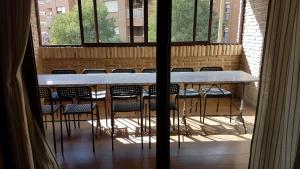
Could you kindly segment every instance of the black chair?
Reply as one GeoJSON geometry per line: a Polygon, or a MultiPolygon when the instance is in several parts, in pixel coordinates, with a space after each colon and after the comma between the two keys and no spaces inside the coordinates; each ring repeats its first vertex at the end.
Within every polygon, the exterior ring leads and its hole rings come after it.
{"type": "Polygon", "coordinates": [[[193,72],[194,71],[193,68],[183,67],[179,67],[181,68],[174,68],[173,67],[172,72],[193,72]]]}
{"type": "Polygon", "coordinates": [[[114,69],[113,68],[112,73],[135,73],[135,69],[114,69]]]}
{"type": "MultiPolygon", "coordinates": [[[[125,69],[127,68],[123,69],[114,69],[113,68],[112,73],[135,73],[136,72],[135,69],[129,69],[131,68],[125,69]]],[[[133,95],[134,96],[119,96],[119,99],[131,99],[137,97],[133,95]]],[[[115,97],[117,97],[116,95],[115,97]]]]}
{"type": "MultiPolygon", "coordinates": [[[[206,108],[207,98],[217,98],[217,107],[216,111],[218,112],[219,106],[219,98],[224,97],[229,97],[230,99],[230,124],[231,122],[232,112],[233,96],[232,92],[229,91],[225,89],[221,88],[221,84],[213,84],[209,87],[202,88],[202,90],[204,94],[204,101],[205,99],[204,107],[203,122],[203,124],[205,119],[206,113],[206,108]]],[[[202,71],[223,71],[223,68],[221,67],[203,67],[199,70],[202,71]]]]}
{"type": "Polygon", "coordinates": [[[105,69],[83,69],[82,74],[96,74],[107,73],[107,70],[105,69]]]}
{"type": "MultiPolygon", "coordinates": [[[[99,114],[99,110],[97,105],[98,104],[93,102],[91,88],[86,86],[81,86],[83,87],[61,87],[57,88],[58,93],[59,97],[61,100],[68,99],[76,99],[77,103],[72,102],[72,103],[64,105],[63,109],[64,109],[60,117],[61,137],[61,144],[62,154],[63,152],[63,142],[62,121],[62,115],[64,115],[65,122],[68,136],[72,135],[71,134],[71,128],[70,124],[71,118],[70,120],[70,115],[78,115],[78,117],[82,114],[89,114],[91,115],[92,125],[91,124],[92,132],[92,140],[93,152],[95,152],[95,148],[94,144],[95,140],[94,127],[94,114],[93,112],[96,108],[97,114],[96,112],[97,120],[97,128],[100,127],[100,135],[101,133],[101,127],[99,114]],[[80,103],[80,100],[84,98],[89,98],[89,99],[88,103],[80,103]]],[[[79,120],[77,121],[87,121],[85,120],[77,119],[79,120]]],[[[63,101],[60,101],[60,105],[61,103],[63,101]]],[[[74,121],[75,123],[75,119],[73,119],[74,121]]]]}
{"type": "MultiPolygon", "coordinates": [[[[143,105],[145,105],[145,111],[144,111],[146,114],[146,110],[148,106],[147,107],[147,102],[145,102],[146,98],[147,100],[149,96],[148,89],[145,89],[145,86],[143,86],[143,105]]],[[[142,69],[142,73],[156,73],[156,69],[154,68],[144,68],[146,69],[142,69]]],[[[145,121],[145,131],[147,128],[146,122],[145,121]]]]}
{"type": "Polygon", "coordinates": [[[154,68],[146,68],[142,70],[142,73],[156,73],[156,69],[154,68]]]}
{"type": "Polygon", "coordinates": [[[114,121],[115,115],[116,113],[127,112],[140,112],[140,117],[137,118],[141,118],[141,129],[142,149],[143,147],[143,114],[142,93],[142,87],[138,85],[120,85],[118,86],[111,86],[110,88],[111,102],[111,126],[112,128],[111,132],[112,150],[114,150],[114,121]],[[131,98],[132,99],[127,99],[125,100],[121,98],[124,97],[131,97],[131,98]],[[131,96],[136,96],[134,97],[131,96]]]}
{"type": "Polygon", "coordinates": [[[54,69],[56,70],[52,70],[51,74],[76,74],[76,71],[72,69],[54,69]]]}
{"type": "MultiPolygon", "coordinates": [[[[191,88],[187,88],[190,84],[184,84],[184,89],[181,89],[179,92],[179,96],[177,96],[181,99],[190,99],[190,113],[192,113],[193,99],[197,99],[196,104],[196,113],[198,109],[198,104],[199,102],[199,107],[200,121],[201,123],[201,96],[200,89],[194,89],[194,88],[193,84],[191,84],[191,88]]],[[[182,68],[174,68],[173,67],[172,72],[194,72],[193,68],[190,68],[184,67],[182,68]]]]}
{"type": "Polygon", "coordinates": [[[202,67],[201,66],[200,71],[223,71],[223,68],[221,67],[215,66],[217,67],[211,66],[207,66],[209,67],[202,67]]]}
{"type": "Polygon", "coordinates": [[[46,102],[49,104],[42,104],[41,107],[42,112],[41,113],[45,120],[42,121],[44,122],[46,127],[47,127],[47,122],[51,122],[52,124],[54,147],[55,154],[57,152],[56,145],[56,141],[55,126],[54,121],[55,121],[54,117],[54,113],[58,112],[60,109],[60,105],[58,104],[54,104],[53,102],[50,88],[46,87],[39,87],[39,93],[40,99],[44,99],[44,102],[46,102]],[[47,116],[51,116],[51,121],[49,121],[47,120],[47,116]]]}
{"type": "MultiPolygon", "coordinates": [[[[107,111],[108,113],[107,108],[107,85],[105,86],[105,90],[97,90],[97,85],[94,91],[92,91],[92,97],[93,101],[99,101],[104,103],[104,108],[106,120],[106,125],[108,124],[107,119],[107,111]]],[[[108,72],[104,69],[85,69],[81,72],[84,74],[104,74],[108,72]]],[[[89,99],[87,98],[82,98],[81,100],[85,101],[89,99]]]]}
{"type": "MultiPolygon", "coordinates": [[[[55,69],[51,71],[51,74],[76,74],[76,71],[72,69],[55,69]]],[[[57,91],[53,90],[52,93],[52,97],[54,101],[54,102],[59,101],[58,95],[57,91]]],[[[66,101],[68,101],[67,99],[66,101]]]]}
{"type": "MultiPolygon", "coordinates": [[[[173,115],[173,130],[175,130],[175,112],[177,112],[177,125],[178,143],[178,147],[180,147],[180,131],[179,112],[179,105],[178,100],[179,90],[180,88],[178,84],[170,84],[170,110],[172,111],[173,115]]],[[[156,96],[157,94],[156,85],[152,85],[150,86],[149,87],[149,91],[148,104],[148,108],[149,132],[148,131],[149,137],[149,148],[151,148],[151,111],[156,111],[156,96]]]]}

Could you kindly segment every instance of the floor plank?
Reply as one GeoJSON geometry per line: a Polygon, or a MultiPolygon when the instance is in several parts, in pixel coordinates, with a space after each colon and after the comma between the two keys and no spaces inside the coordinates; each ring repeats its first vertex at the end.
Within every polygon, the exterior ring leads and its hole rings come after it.
{"type": "MultiPolygon", "coordinates": [[[[251,140],[255,114],[254,109],[250,107],[246,107],[247,116],[245,117],[249,130],[249,134],[244,134],[242,125],[234,120],[231,124],[228,117],[220,116],[208,116],[205,124],[199,124],[199,117],[195,111],[188,117],[187,121],[189,126],[186,130],[181,123],[182,130],[180,132],[186,136],[181,136],[181,140],[184,140],[180,149],[177,146],[177,134],[171,134],[171,148],[170,157],[172,169],[246,169],[248,164],[250,145],[251,140]]],[[[109,130],[110,126],[106,126],[104,118],[101,122],[103,126],[102,135],[98,135],[95,143],[96,151],[94,155],[92,151],[91,132],[91,125],[90,121],[81,122],[81,128],[74,128],[72,122],[72,136],[68,137],[64,128],[64,155],[63,157],[60,150],[59,123],[55,123],[56,127],[57,145],[58,152],[56,155],[59,165],[64,169],[155,169],[155,135],[152,139],[153,141],[151,150],[148,146],[148,137],[144,137],[144,150],[141,149],[140,137],[135,131],[138,126],[136,116],[131,116],[128,118],[120,117],[116,123],[119,127],[119,131],[116,135],[115,142],[115,150],[111,151],[111,142],[109,130]]],[[[51,148],[53,147],[52,131],[50,123],[47,124],[46,136],[51,148]]],[[[227,112],[228,107],[225,102],[221,102],[220,111],[222,113],[227,112]]],[[[209,104],[208,115],[216,115],[212,112],[215,108],[213,101],[209,104]]],[[[155,118],[153,117],[153,125],[155,125],[155,118]]],[[[85,115],[80,118],[87,118],[85,115]]],[[[236,109],[234,113],[239,113],[236,109]]],[[[237,100],[234,104],[238,104],[237,100]]]]}

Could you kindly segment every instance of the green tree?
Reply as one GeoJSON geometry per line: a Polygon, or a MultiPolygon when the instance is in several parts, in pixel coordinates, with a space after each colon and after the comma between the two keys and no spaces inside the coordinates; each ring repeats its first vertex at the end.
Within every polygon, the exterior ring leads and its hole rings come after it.
{"type": "Polygon", "coordinates": [[[192,41],[193,35],[193,27],[194,5],[194,1],[188,0],[173,0],[172,3],[172,14],[171,41],[192,41]]]}
{"type": "Polygon", "coordinates": [[[156,0],[153,0],[152,3],[153,6],[150,12],[151,12],[151,16],[150,14],[148,21],[149,19],[148,34],[148,41],[151,42],[155,42],[156,40],[156,17],[157,13],[156,10],[157,12],[156,7],[156,0]]]}
{"type": "Polygon", "coordinates": [[[78,16],[78,8],[74,7],[69,13],[57,15],[56,16],[51,25],[50,30],[50,44],[79,44],[81,43],[80,36],[80,32],[78,16]]]}
{"type": "MultiPolygon", "coordinates": [[[[80,32],[78,12],[78,7],[76,6],[69,12],[64,14],[56,15],[56,16],[50,28],[51,44],[80,44],[81,42],[80,36],[80,32]]],[[[98,30],[101,43],[102,42],[118,42],[119,40],[118,36],[116,35],[114,30],[115,28],[115,18],[108,18],[108,14],[106,6],[102,3],[98,3],[97,6],[98,30]]],[[[84,0],[82,4],[82,17],[84,37],[84,41],[88,43],[96,43],[96,36],[94,16],[93,4],[91,0],[84,0]]]]}
{"type": "MultiPolygon", "coordinates": [[[[196,35],[196,40],[199,41],[207,40],[208,34],[209,15],[210,11],[210,0],[198,0],[197,12],[197,16],[196,35]]],[[[216,12],[214,11],[213,11],[212,15],[212,19],[211,38],[211,42],[216,42],[218,37],[218,16],[216,12]]]]}
{"type": "MultiPolygon", "coordinates": [[[[172,0],[172,17],[171,40],[175,42],[178,41],[192,41],[193,36],[194,8],[194,1],[190,0],[172,0]]],[[[208,40],[208,28],[210,4],[210,0],[198,0],[197,10],[196,27],[196,41],[204,41],[208,40]]],[[[150,41],[156,41],[156,1],[154,1],[153,11],[149,18],[149,29],[148,36],[150,41]]],[[[218,24],[212,23],[212,41],[217,38],[217,29],[218,24]]],[[[218,22],[216,19],[212,22],[218,22]]],[[[215,13],[212,15],[216,15],[215,13]]]]}

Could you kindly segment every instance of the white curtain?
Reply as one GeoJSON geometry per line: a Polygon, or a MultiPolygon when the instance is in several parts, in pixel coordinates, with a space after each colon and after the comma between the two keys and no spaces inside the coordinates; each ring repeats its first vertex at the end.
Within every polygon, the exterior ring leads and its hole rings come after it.
{"type": "Polygon", "coordinates": [[[4,117],[5,125],[2,131],[5,130],[6,135],[1,135],[1,139],[6,139],[10,141],[8,145],[0,145],[0,168],[29,169],[33,169],[58,168],[57,164],[46,143],[42,133],[39,129],[36,121],[33,120],[25,87],[24,86],[22,76],[21,66],[24,56],[30,29],[31,0],[0,0],[0,74],[0,80],[1,86],[0,90],[1,96],[4,100],[1,109],[3,114],[0,117],[4,117]],[[10,161],[4,160],[4,157],[10,161]]]}
{"type": "Polygon", "coordinates": [[[262,66],[261,84],[254,135],[252,140],[251,155],[249,165],[249,169],[296,169],[295,163],[297,163],[296,159],[299,159],[299,151],[297,156],[297,151],[299,144],[300,122],[300,11],[299,0],[270,0],[269,11],[269,18],[267,28],[263,60],[262,66]]]}

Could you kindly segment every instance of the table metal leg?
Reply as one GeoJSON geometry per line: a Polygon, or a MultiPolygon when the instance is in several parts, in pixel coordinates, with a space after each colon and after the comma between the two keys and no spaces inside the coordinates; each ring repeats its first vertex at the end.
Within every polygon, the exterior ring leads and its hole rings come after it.
{"type": "Polygon", "coordinates": [[[244,94],[245,86],[247,86],[243,83],[240,85],[242,86],[241,89],[241,98],[240,109],[240,113],[236,120],[237,120],[243,123],[243,126],[245,130],[245,133],[247,133],[247,129],[244,118],[243,119],[244,107],[244,94]]]}

